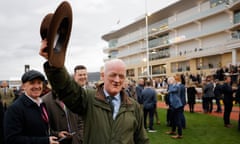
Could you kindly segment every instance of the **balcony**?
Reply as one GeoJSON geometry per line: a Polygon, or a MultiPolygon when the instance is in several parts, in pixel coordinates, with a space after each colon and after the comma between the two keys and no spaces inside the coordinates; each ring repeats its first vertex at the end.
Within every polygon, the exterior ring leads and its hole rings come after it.
{"type": "Polygon", "coordinates": [[[231,50],[226,48],[226,46],[222,44],[223,45],[217,45],[210,47],[196,48],[192,51],[187,51],[185,55],[187,59],[191,59],[195,58],[204,57],[212,55],[216,55],[221,54],[228,52],[232,51],[231,50]]]}
{"type": "Polygon", "coordinates": [[[116,47],[104,47],[103,50],[104,53],[110,53],[111,51],[118,50],[118,48],[116,47]]]}
{"type": "Polygon", "coordinates": [[[216,7],[212,8],[202,12],[200,12],[196,14],[189,14],[189,18],[188,16],[187,18],[178,20],[173,23],[169,24],[169,28],[172,29],[185,25],[191,23],[195,21],[198,21],[207,17],[209,17],[221,12],[227,9],[226,6],[226,4],[221,4],[223,5],[220,5],[216,7]]]}
{"type": "Polygon", "coordinates": [[[232,50],[230,49],[235,49],[240,47],[240,33],[238,32],[234,32],[232,33],[232,37],[226,44],[226,48],[232,50]]]}

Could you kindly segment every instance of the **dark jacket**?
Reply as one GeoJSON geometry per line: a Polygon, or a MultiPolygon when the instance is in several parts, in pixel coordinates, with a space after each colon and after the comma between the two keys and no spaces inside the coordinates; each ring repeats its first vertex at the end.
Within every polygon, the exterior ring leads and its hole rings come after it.
{"type": "Polygon", "coordinates": [[[217,83],[214,89],[214,92],[215,98],[219,98],[218,99],[222,98],[222,93],[221,88],[222,90],[222,85],[218,83],[217,83]]]}
{"type": "Polygon", "coordinates": [[[43,101],[46,105],[48,113],[49,119],[49,123],[51,128],[51,132],[54,136],[58,136],[58,133],[61,131],[76,132],[72,139],[68,140],[67,139],[63,142],[62,143],[81,144],[81,141],[83,141],[83,122],[82,118],[78,115],[72,112],[68,109],[66,107],[66,114],[59,100],[53,97],[52,92],[49,92],[49,93],[42,97],[43,101]],[[69,125],[69,129],[68,127],[69,125]]]}
{"type": "MultiPolygon", "coordinates": [[[[236,103],[240,104],[240,86],[239,84],[235,94],[235,99],[236,103]]],[[[239,117],[240,119],[240,116],[239,117]]]]}
{"type": "Polygon", "coordinates": [[[223,94],[223,100],[224,104],[226,104],[233,105],[232,101],[233,103],[233,90],[231,86],[232,85],[230,85],[226,83],[225,82],[222,86],[222,89],[221,90],[223,94]]]}
{"type": "Polygon", "coordinates": [[[187,88],[187,94],[188,100],[188,104],[195,104],[195,101],[197,92],[195,87],[193,86],[191,86],[187,88]]]}
{"type": "Polygon", "coordinates": [[[139,104],[143,104],[142,93],[142,92],[144,88],[145,87],[141,85],[137,85],[136,88],[136,94],[137,100],[139,104]]]}
{"type": "Polygon", "coordinates": [[[112,110],[110,105],[107,101],[103,91],[103,85],[99,86],[96,91],[90,90],[89,89],[85,90],[78,85],[67,72],[65,68],[54,68],[49,66],[46,62],[44,66],[47,77],[51,84],[53,89],[59,94],[59,98],[62,99],[69,109],[78,114],[84,117],[84,143],[87,144],[144,144],[148,144],[149,140],[145,129],[143,125],[143,117],[142,110],[137,102],[133,99],[127,96],[124,91],[120,92],[121,99],[121,103],[119,111],[114,121],[112,114],[112,110]]]}
{"type": "Polygon", "coordinates": [[[25,95],[22,95],[11,105],[8,108],[5,114],[4,121],[4,136],[6,144],[49,144],[49,133],[48,124],[43,121],[45,120],[42,119],[40,107],[25,95]]]}
{"type": "Polygon", "coordinates": [[[157,100],[156,95],[157,95],[156,91],[152,88],[149,87],[145,88],[142,92],[143,105],[144,109],[154,109],[156,106],[157,100]]]}
{"type": "Polygon", "coordinates": [[[3,119],[4,111],[2,102],[0,99],[0,144],[4,144],[4,140],[3,131],[3,119]]]}
{"type": "Polygon", "coordinates": [[[205,86],[204,84],[203,90],[204,94],[203,97],[208,98],[206,97],[210,98],[213,98],[214,96],[214,90],[213,92],[214,86],[212,82],[208,82],[205,86]]]}

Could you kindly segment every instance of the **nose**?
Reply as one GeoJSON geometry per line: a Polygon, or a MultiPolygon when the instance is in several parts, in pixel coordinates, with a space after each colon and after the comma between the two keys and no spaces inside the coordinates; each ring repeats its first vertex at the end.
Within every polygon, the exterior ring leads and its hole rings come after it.
{"type": "Polygon", "coordinates": [[[116,82],[119,82],[120,80],[120,76],[118,75],[117,74],[114,78],[115,83],[116,82]]]}

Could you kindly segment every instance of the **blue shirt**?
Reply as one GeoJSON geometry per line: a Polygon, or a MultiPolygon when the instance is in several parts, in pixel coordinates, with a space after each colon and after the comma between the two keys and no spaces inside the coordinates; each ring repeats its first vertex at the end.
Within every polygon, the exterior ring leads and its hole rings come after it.
{"type": "MultiPolygon", "coordinates": [[[[120,93],[116,94],[118,95],[113,96],[112,102],[114,107],[113,118],[114,119],[115,119],[119,111],[120,106],[121,102],[120,93]]],[[[104,93],[107,99],[108,96],[110,96],[106,90],[104,88],[104,93]]]]}

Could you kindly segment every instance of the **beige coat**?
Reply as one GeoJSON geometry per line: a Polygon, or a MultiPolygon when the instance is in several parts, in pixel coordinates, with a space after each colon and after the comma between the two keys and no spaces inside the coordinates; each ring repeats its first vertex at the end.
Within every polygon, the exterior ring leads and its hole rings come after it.
{"type": "Polygon", "coordinates": [[[14,89],[8,88],[1,88],[0,91],[0,98],[3,104],[3,105],[5,108],[9,106],[13,101],[15,97],[13,90],[14,89]]]}

